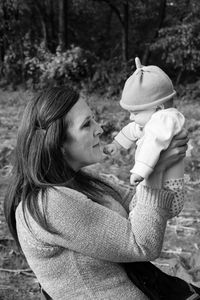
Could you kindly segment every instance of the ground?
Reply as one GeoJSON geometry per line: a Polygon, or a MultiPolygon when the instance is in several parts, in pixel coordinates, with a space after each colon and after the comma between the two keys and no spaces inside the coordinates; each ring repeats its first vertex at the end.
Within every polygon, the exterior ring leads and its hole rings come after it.
{"type": "MultiPolygon", "coordinates": [[[[200,287],[200,177],[200,132],[199,134],[200,123],[199,119],[200,113],[200,103],[197,98],[187,101],[183,97],[175,102],[179,109],[186,117],[186,127],[189,132],[191,149],[190,155],[186,160],[185,166],[186,178],[186,202],[184,208],[179,217],[171,219],[168,223],[162,252],[160,258],[155,261],[156,265],[171,274],[176,275],[193,283],[200,287]]],[[[40,299],[38,283],[34,275],[31,271],[24,257],[17,248],[8,230],[3,213],[3,201],[7,186],[9,172],[12,161],[12,155],[16,140],[17,129],[22,112],[27,100],[31,97],[32,93],[27,91],[19,91],[13,92],[4,90],[0,90],[0,300],[21,300],[40,299]]],[[[119,108],[118,100],[113,97],[111,99],[104,96],[91,95],[86,97],[84,93],[83,95],[90,103],[94,110],[97,118],[102,125],[104,132],[102,139],[104,144],[111,139],[119,128],[128,122],[128,115],[119,108]]],[[[124,150],[119,157],[111,160],[106,157],[102,164],[95,165],[94,168],[112,178],[125,184],[129,184],[129,170],[132,165],[132,158],[135,150],[131,150],[127,154],[124,150]]]]}

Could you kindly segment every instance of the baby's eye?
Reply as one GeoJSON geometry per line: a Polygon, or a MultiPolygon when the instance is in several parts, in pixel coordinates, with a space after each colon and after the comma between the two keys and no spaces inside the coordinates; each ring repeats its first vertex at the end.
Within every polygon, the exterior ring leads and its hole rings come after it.
{"type": "Polygon", "coordinates": [[[139,113],[137,112],[133,112],[135,113],[131,112],[132,117],[133,116],[135,116],[139,113]]]}

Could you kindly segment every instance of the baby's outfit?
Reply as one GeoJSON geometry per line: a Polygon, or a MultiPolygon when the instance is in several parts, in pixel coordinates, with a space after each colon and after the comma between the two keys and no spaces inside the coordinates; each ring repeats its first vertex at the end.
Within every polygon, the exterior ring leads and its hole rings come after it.
{"type": "MultiPolygon", "coordinates": [[[[134,167],[130,171],[131,173],[135,173],[146,179],[152,172],[159,158],[161,151],[167,149],[173,137],[179,133],[182,130],[185,120],[184,116],[175,108],[169,108],[167,109],[159,110],[153,114],[151,118],[143,128],[134,122],[132,122],[125,126],[117,135],[115,139],[123,148],[128,149],[131,147],[134,142],[136,142],[137,146],[135,154],[135,163],[134,167]]],[[[174,178],[173,174],[168,174],[168,177],[164,183],[164,188],[172,190],[176,192],[176,196],[173,202],[172,217],[182,210],[184,202],[184,178],[183,169],[180,165],[180,174],[176,174],[177,178],[174,178]]]]}

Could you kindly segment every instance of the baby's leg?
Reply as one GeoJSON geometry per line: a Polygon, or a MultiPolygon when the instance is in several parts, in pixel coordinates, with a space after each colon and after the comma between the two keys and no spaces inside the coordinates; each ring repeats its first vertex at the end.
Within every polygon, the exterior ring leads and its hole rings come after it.
{"type": "Polygon", "coordinates": [[[170,211],[171,218],[176,216],[180,213],[183,208],[184,204],[184,178],[179,178],[175,179],[170,179],[165,181],[164,184],[164,188],[167,189],[171,190],[175,192],[175,196],[173,201],[172,204],[170,211]]]}
{"type": "Polygon", "coordinates": [[[165,172],[163,180],[164,184],[164,188],[169,189],[175,192],[175,198],[174,198],[170,213],[172,217],[177,216],[181,211],[183,207],[184,203],[184,159],[182,159],[182,160],[175,164],[171,167],[165,172]]]}

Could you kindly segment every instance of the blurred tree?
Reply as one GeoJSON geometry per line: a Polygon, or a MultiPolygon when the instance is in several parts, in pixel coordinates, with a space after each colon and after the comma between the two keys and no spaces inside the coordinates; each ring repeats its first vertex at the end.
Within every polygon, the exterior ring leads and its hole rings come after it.
{"type": "Polygon", "coordinates": [[[109,77],[114,82],[115,74],[119,74],[119,80],[115,81],[121,83],[128,72],[129,66],[134,70],[133,58],[137,55],[142,59],[143,64],[156,63],[162,67],[165,66],[166,71],[175,75],[178,83],[186,72],[192,72],[196,77],[200,68],[199,55],[200,43],[199,39],[200,1],[195,0],[100,0],[25,0],[0,0],[0,62],[3,69],[15,75],[17,80],[23,77],[24,67],[40,68],[40,64],[47,56],[51,61],[59,49],[61,55],[75,46],[88,51],[98,58],[98,63],[95,62],[91,69],[101,68],[101,78],[105,78],[110,85],[109,77]]]}
{"type": "Polygon", "coordinates": [[[1,16],[0,23],[0,34],[1,56],[1,75],[8,73],[11,78],[15,77],[14,73],[15,73],[14,69],[16,69],[19,76],[18,83],[20,80],[24,81],[24,73],[20,66],[23,59],[22,39],[23,33],[22,17],[20,9],[20,5],[19,1],[15,0],[2,0],[0,3],[0,12],[1,16]],[[5,64],[6,59],[10,61],[14,68],[13,69],[9,68],[7,64],[5,64]],[[7,54],[7,50],[10,54],[9,59],[7,54]]]}
{"type": "MultiPolygon", "coordinates": [[[[162,0],[158,1],[158,3],[159,5],[157,11],[156,22],[155,27],[154,27],[150,36],[149,40],[143,55],[142,61],[145,66],[148,62],[150,54],[150,50],[151,44],[157,40],[159,32],[161,29],[163,25],[165,17],[166,9],[166,4],[167,0],[162,0]]],[[[151,3],[147,2],[148,4],[146,5],[150,6],[150,4],[151,3]]]]}
{"type": "Polygon", "coordinates": [[[119,21],[121,28],[121,33],[122,31],[121,37],[122,45],[121,50],[122,48],[122,56],[121,54],[124,63],[127,63],[129,57],[128,56],[128,51],[129,31],[129,0],[118,1],[106,0],[93,0],[96,1],[101,2],[105,2],[116,16],[119,21]]]}
{"type": "Polygon", "coordinates": [[[33,21],[32,26],[30,23],[30,29],[34,30],[35,24],[38,28],[38,37],[34,39],[37,40],[38,38],[42,39],[44,46],[48,48],[52,51],[55,51],[58,41],[58,34],[54,32],[57,31],[58,25],[55,23],[57,23],[57,19],[56,17],[58,8],[57,4],[59,3],[57,1],[49,0],[28,0],[27,5],[28,5],[31,12],[31,18],[33,21]]]}
{"type": "Polygon", "coordinates": [[[163,61],[165,61],[172,70],[175,70],[176,74],[176,83],[178,84],[183,74],[186,72],[194,73],[200,71],[200,5],[199,1],[195,0],[189,0],[181,1],[171,1],[168,10],[168,15],[167,26],[163,28],[159,31],[159,36],[158,40],[151,45],[151,50],[158,54],[159,53],[163,61]],[[175,25],[172,26],[172,21],[176,20],[175,25]]]}
{"type": "Polygon", "coordinates": [[[68,42],[67,40],[68,28],[67,24],[68,18],[68,0],[58,0],[59,14],[59,18],[58,35],[58,39],[59,43],[60,51],[62,51],[66,50],[68,42]]]}

